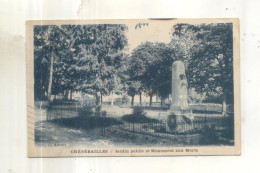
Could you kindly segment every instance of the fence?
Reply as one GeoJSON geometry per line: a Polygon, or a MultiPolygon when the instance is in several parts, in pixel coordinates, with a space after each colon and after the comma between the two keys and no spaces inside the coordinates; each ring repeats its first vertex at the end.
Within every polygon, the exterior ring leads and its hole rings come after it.
{"type": "Polygon", "coordinates": [[[82,109],[82,107],[79,102],[66,102],[62,101],[64,102],[53,102],[48,106],[47,113],[47,121],[53,122],[54,121],[62,121],[62,119],[66,118],[70,118],[78,116],[78,112],[81,107],[82,109]]]}
{"type": "Polygon", "coordinates": [[[170,131],[167,123],[168,122],[163,120],[155,122],[140,123],[132,122],[120,121],[124,122],[119,127],[130,131],[138,132],[147,133],[160,136],[170,136],[178,134],[179,135],[193,134],[198,133],[206,129],[213,129],[217,131],[219,131],[223,130],[227,128],[226,126],[227,124],[224,118],[208,118],[204,120],[195,120],[190,122],[192,123],[181,122],[177,122],[176,126],[178,126],[170,131]]]}
{"type": "Polygon", "coordinates": [[[126,133],[137,134],[142,134],[149,135],[166,138],[173,140],[181,136],[193,136],[191,135],[210,136],[215,135],[219,138],[223,138],[233,140],[234,127],[232,127],[232,123],[233,119],[228,119],[224,117],[209,117],[205,116],[195,117],[195,119],[189,123],[185,122],[177,122],[176,127],[170,130],[168,124],[167,120],[160,120],[152,122],[147,122],[141,123],[124,121],[121,117],[113,117],[106,114],[100,113],[97,117],[93,116],[87,117],[78,116],[78,112],[80,108],[82,108],[78,102],[66,102],[60,103],[53,103],[48,107],[47,116],[47,121],[63,126],[67,126],[70,128],[76,128],[84,130],[88,130],[94,128],[100,128],[100,134],[104,136],[107,134],[108,127],[113,126],[117,128],[122,131],[126,131],[126,133]]]}

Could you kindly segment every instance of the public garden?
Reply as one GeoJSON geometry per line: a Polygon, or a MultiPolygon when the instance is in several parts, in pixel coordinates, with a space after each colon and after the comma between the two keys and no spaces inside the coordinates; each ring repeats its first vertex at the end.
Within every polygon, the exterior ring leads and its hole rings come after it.
{"type": "MultiPolygon", "coordinates": [[[[177,24],[173,26],[169,36],[170,42],[142,42],[130,50],[128,42],[130,38],[127,34],[131,28],[123,24],[40,26],[34,27],[34,74],[35,82],[34,89],[35,103],[34,108],[27,108],[35,113],[34,122],[35,142],[39,145],[46,145],[51,143],[77,145],[87,144],[95,146],[101,145],[146,146],[169,146],[234,145],[234,102],[233,79],[233,49],[232,24],[221,24],[202,24],[198,25],[184,24],[177,24]]],[[[138,23],[133,30],[139,31],[149,27],[149,23],[138,23]]]]}

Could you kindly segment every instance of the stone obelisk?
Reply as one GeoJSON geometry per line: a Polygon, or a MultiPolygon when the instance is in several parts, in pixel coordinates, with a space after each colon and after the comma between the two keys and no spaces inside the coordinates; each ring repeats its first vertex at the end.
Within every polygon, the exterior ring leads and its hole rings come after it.
{"type": "Polygon", "coordinates": [[[172,66],[172,103],[170,108],[171,112],[173,112],[178,115],[181,114],[185,113],[186,110],[188,110],[188,105],[187,86],[187,81],[185,73],[185,67],[183,62],[181,61],[175,61],[172,66]]]}
{"type": "Polygon", "coordinates": [[[181,127],[179,124],[186,123],[191,120],[193,119],[192,111],[189,108],[188,104],[187,81],[185,73],[185,67],[183,62],[181,61],[175,61],[172,65],[172,102],[170,108],[170,115],[168,116],[167,131],[180,131],[181,127]],[[172,129],[171,126],[175,126],[172,129]],[[177,123],[176,124],[176,125],[173,124],[177,123]]]}

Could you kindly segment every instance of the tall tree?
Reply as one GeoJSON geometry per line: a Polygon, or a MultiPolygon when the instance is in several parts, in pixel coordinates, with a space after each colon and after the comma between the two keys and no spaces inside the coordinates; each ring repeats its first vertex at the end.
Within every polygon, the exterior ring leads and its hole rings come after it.
{"type": "MultiPolygon", "coordinates": [[[[133,105],[134,96],[140,94],[145,91],[147,93],[148,93],[143,84],[145,69],[146,71],[146,66],[153,61],[154,58],[153,53],[153,43],[149,42],[147,42],[140,45],[132,51],[132,52],[127,62],[127,68],[126,72],[129,77],[128,78],[128,89],[127,93],[132,97],[132,103],[133,105]]],[[[152,94],[154,93],[150,93],[150,97],[152,97],[152,94]]]]}
{"type": "Polygon", "coordinates": [[[152,96],[158,93],[161,98],[162,102],[170,94],[171,88],[171,65],[174,59],[174,53],[172,49],[164,43],[155,43],[147,42],[140,45],[135,49],[133,51],[130,57],[129,62],[128,75],[130,76],[129,81],[130,82],[129,93],[133,96],[139,93],[144,92],[150,96],[150,107],[152,104],[152,96]]]}
{"type": "MultiPolygon", "coordinates": [[[[198,35],[202,32],[198,26],[182,23],[173,26],[172,38],[170,44],[170,46],[174,49],[175,55],[175,60],[180,60],[184,62],[186,70],[186,74],[188,81],[188,86],[190,86],[190,73],[192,73],[192,71],[188,70],[191,59],[193,58],[195,53],[202,49],[201,45],[204,44],[202,40],[198,38],[198,35]]],[[[189,89],[192,87],[188,87],[189,89]]]]}
{"type": "Polygon", "coordinates": [[[184,61],[187,71],[187,75],[189,87],[194,87],[197,92],[202,93],[206,93],[208,96],[217,95],[221,96],[223,101],[223,114],[225,114],[226,108],[226,99],[228,98],[231,104],[233,101],[233,42],[232,23],[220,23],[218,24],[204,24],[200,25],[178,24],[174,26],[174,31],[172,35],[172,40],[171,44],[179,56],[180,60],[184,61]],[[184,41],[186,43],[181,43],[184,41]]]}
{"type": "Polygon", "coordinates": [[[35,82],[34,89],[34,94],[35,100],[43,100],[47,99],[48,85],[49,73],[46,73],[49,71],[50,67],[49,62],[49,56],[45,56],[49,53],[49,50],[47,46],[45,46],[46,42],[45,38],[47,34],[48,26],[35,26],[34,29],[34,78],[35,82]]]}
{"type": "Polygon", "coordinates": [[[191,66],[191,70],[195,71],[196,78],[191,80],[191,84],[196,87],[198,91],[203,91],[210,95],[216,94],[221,96],[222,100],[222,106],[223,110],[222,113],[226,115],[226,101],[233,104],[233,39],[232,24],[231,23],[227,24],[221,24],[201,25],[200,27],[204,30],[204,34],[199,36],[203,41],[203,46],[204,48],[198,51],[192,62],[194,65],[191,66]],[[198,61],[198,57],[203,58],[203,63],[198,61]]]}
{"type": "Polygon", "coordinates": [[[75,63],[73,67],[78,71],[80,78],[78,88],[85,91],[89,93],[95,94],[98,101],[98,93],[102,95],[107,95],[116,92],[118,85],[117,74],[123,55],[122,51],[127,44],[127,39],[125,33],[127,29],[126,25],[108,24],[103,24],[101,25],[91,25],[79,26],[78,32],[75,34],[82,35],[75,42],[75,52],[80,52],[74,56],[75,63]]]}
{"type": "MultiPolygon", "coordinates": [[[[35,67],[35,77],[36,81],[35,84],[36,92],[38,92],[40,88],[41,95],[45,95],[46,92],[49,102],[51,97],[53,85],[53,81],[54,69],[55,64],[57,65],[59,61],[58,59],[62,59],[67,50],[63,48],[67,46],[65,40],[67,39],[67,35],[64,33],[60,27],[55,25],[50,25],[42,26],[38,25],[40,26],[34,26],[34,46],[35,64],[34,69],[35,67]],[[47,72],[45,70],[49,70],[49,76],[44,76],[44,79],[42,75],[42,74],[47,72]],[[38,74],[42,76],[39,78],[38,74]],[[48,83],[47,81],[48,78],[48,83]],[[45,85],[47,84],[48,86],[45,85]]],[[[36,96],[38,95],[37,93],[36,96]]]]}
{"type": "Polygon", "coordinates": [[[154,48],[153,53],[155,57],[153,61],[153,63],[149,63],[144,74],[144,78],[143,82],[145,87],[152,91],[160,96],[161,100],[161,106],[163,106],[165,102],[165,99],[168,98],[168,97],[171,92],[171,81],[172,77],[171,73],[172,69],[172,64],[175,59],[175,54],[173,49],[166,44],[164,43],[156,43],[155,45],[154,43],[154,48]]]}

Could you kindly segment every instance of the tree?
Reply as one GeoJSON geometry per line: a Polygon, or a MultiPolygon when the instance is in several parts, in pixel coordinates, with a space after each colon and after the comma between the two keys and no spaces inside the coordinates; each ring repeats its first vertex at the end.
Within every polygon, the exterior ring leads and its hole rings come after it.
{"type": "Polygon", "coordinates": [[[186,74],[188,81],[188,88],[191,89],[190,84],[190,73],[192,73],[192,71],[188,70],[191,59],[193,58],[195,53],[202,49],[201,45],[204,44],[202,40],[198,38],[198,35],[202,32],[197,26],[183,23],[179,24],[174,25],[172,34],[172,38],[170,44],[170,46],[174,49],[175,55],[175,60],[182,60],[185,65],[186,70],[186,74]]]}
{"type": "Polygon", "coordinates": [[[125,25],[104,24],[100,25],[64,25],[60,26],[52,25],[34,26],[34,43],[35,65],[35,97],[41,99],[47,96],[49,101],[52,94],[57,94],[62,93],[66,96],[74,90],[79,90],[96,95],[97,98],[98,93],[103,94],[118,93],[120,90],[120,81],[118,76],[118,72],[122,65],[123,50],[127,44],[127,39],[125,35],[127,28],[125,25]]]}
{"type": "Polygon", "coordinates": [[[35,82],[34,89],[34,94],[35,100],[43,100],[47,99],[48,85],[49,73],[45,73],[49,71],[49,57],[45,55],[47,55],[49,51],[49,47],[45,46],[46,42],[45,36],[47,32],[48,28],[48,26],[35,26],[34,29],[34,78],[35,82]]]}
{"type": "Polygon", "coordinates": [[[128,64],[128,68],[129,82],[128,87],[129,85],[129,92],[128,90],[129,95],[133,97],[138,94],[145,92],[150,96],[150,107],[152,104],[152,95],[159,94],[163,103],[164,99],[170,94],[171,90],[171,65],[173,61],[173,49],[172,49],[164,43],[155,43],[147,42],[140,45],[135,49],[133,51],[130,57],[128,64]]]}
{"type": "Polygon", "coordinates": [[[225,114],[226,108],[226,98],[228,97],[230,103],[233,103],[233,51],[232,23],[223,24],[225,23],[220,23],[218,24],[204,24],[200,25],[178,24],[174,27],[175,29],[172,35],[172,40],[171,44],[179,56],[180,60],[184,61],[187,71],[188,84],[190,88],[194,87],[197,92],[201,93],[205,93],[209,96],[216,95],[221,95],[223,102],[223,114],[225,114]]]}
{"type": "Polygon", "coordinates": [[[227,98],[229,103],[233,103],[233,39],[232,24],[231,23],[227,24],[201,25],[201,29],[205,30],[205,34],[200,36],[203,41],[204,45],[203,44],[204,49],[200,50],[197,55],[192,62],[199,64],[195,66],[191,66],[193,71],[199,70],[197,66],[200,66],[200,72],[195,73],[197,80],[192,79],[192,85],[196,86],[197,90],[199,90],[207,93],[210,95],[217,94],[221,96],[222,100],[222,106],[223,110],[222,113],[226,115],[226,104],[227,98]],[[195,58],[202,57],[204,61],[203,65],[195,58]]]}
{"type": "MultiPolygon", "coordinates": [[[[154,58],[152,50],[153,48],[153,43],[149,42],[147,42],[140,45],[132,51],[132,52],[127,62],[127,68],[126,72],[128,76],[128,83],[127,81],[128,88],[127,92],[132,98],[132,106],[133,104],[134,96],[138,94],[141,96],[142,92],[145,91],[147,92],[143,84],[144,79],[144,75],[147,65],[152,62],[154,58]]],[[[152,96],[152,92],[151,94],[150,98],[152,96]]],[[[140,103],[141,103],[141,99],[140,99],[140,103]]]]}
{"type": "Polygon", "coordinates": [[[127,39],[125,33],[127,29],[126,25],[108,24],[104,24],[100,25],[90,25],[78,26],[78,31],[75,33],[80,36],[75,42],[76,53],[74,57],[75,63],[73,67],[79,74],[80,79],[79,82],[78,89],[83,90],[86,92],[96,95],[97,103],[98,105],[98,92],[101,96],[103,95],[107,95],[111,93],[117,92],[118,82],[117,72],[120,67],[123,55],[122,51],[125,47],[127,43],[127,39]]]}
{"type": "Polygon", "coordinates": [[[54,67],[55,65],[59,64],[60,60],[66,53],[66,49],[64,49],[67,45],[67,43],[63,40],[67,40],[67,36],[62,30],[59,26],[53,25],[45,25],[41,26],[35,26],[34,29],[34,48],[35,62],[34,66],[35,70],[35,96],[41,98],[39,99],[43,99],[44,96],[47,92],[47,97],[49,101],[51,97],[53,85],[54,67]],[[46,70],[50,72],[48,77],[48,72],[46,75],[46,70]]]}
{"type": "MultiPolygon", "coordinates": [[[[161,100],[161,106],[163,106],[165,100],[169,95],[171,92],[171,81],[172,73],[171,75],[172,68],[172,64],[175,59],[175,54],[173,49],[166,44],[164,43],[154,43],[152,52],[153,58],[151,62],[146,65],[146,69],[143,75],[143,79],[142,81],[145,88],[151,93],[148,94],[157,94],[160,96],[161,100]]],[[[151,104],[151,95],[150,97],[150,106],[151,104]]]]}

